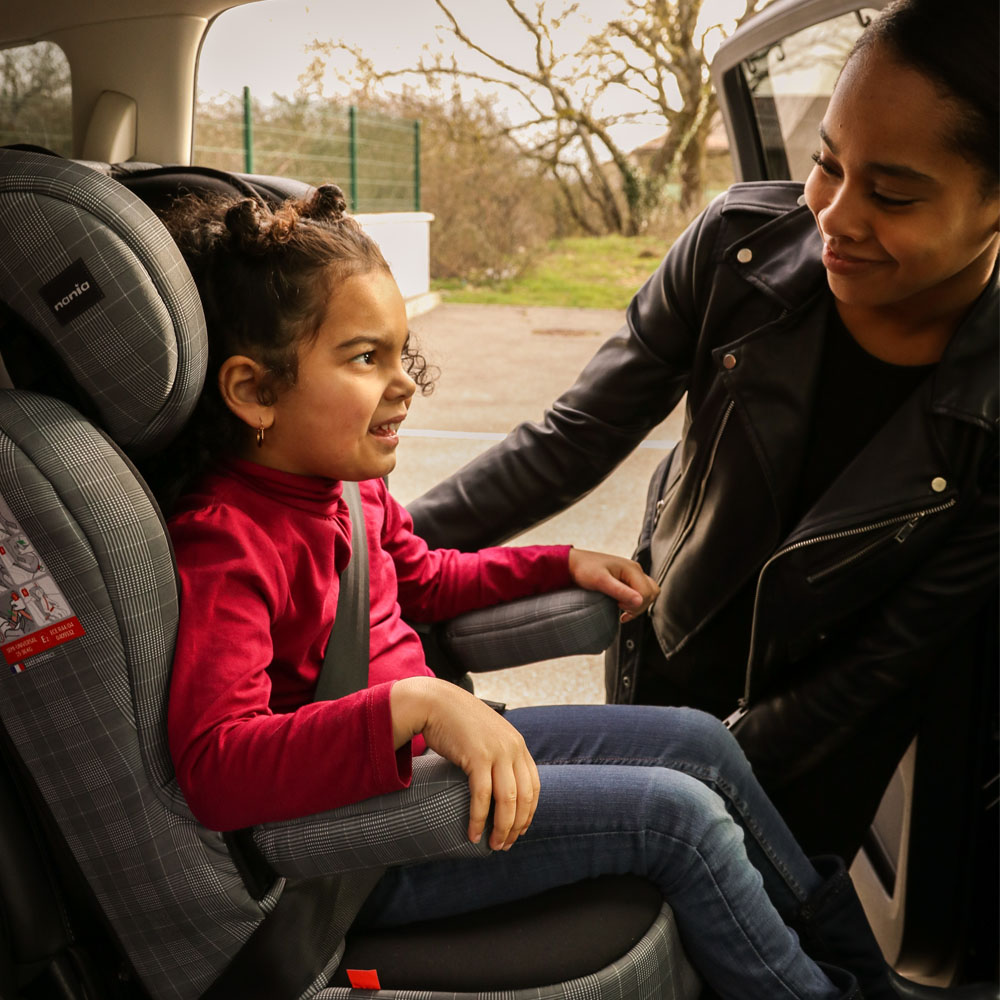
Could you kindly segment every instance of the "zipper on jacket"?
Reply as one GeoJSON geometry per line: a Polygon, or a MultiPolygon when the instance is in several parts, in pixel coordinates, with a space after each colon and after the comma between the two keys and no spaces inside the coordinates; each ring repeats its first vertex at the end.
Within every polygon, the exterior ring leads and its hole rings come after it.
{"type": "Polygon", "coordinates": [[[836,563],[806,577],[806,581],[811,584],[827,577],[863,558],[873,551],[892,541],[903,543],[915,527],[923,515],[919,514],[907,520],[905,524],[892,534],[882,536],[863,548],[855,552],[836,563]]]}
{"type": "MultiPolygon", "coordinates": [[[[723,722],[730,729],[749,711],[753,661],[757,634],[757,608],[763,577],[770,566],[783,555],[825,541],[840,540],[899,524],[901,528],[891,537],[901,544],[923,518],[946,510],[954,506],[958,500],[953,498],[948,501],[923,510],[880,520],[871,524],[829,533],[800,541],[779,550],[768,559],[759,573],[755,593],[744,693],[738,702],[738,708],[723,722]]],[[[876,546],[884,543],[887,539],[881,538],[875,542],[837,564],[807,578],[810,582],[850,563],[863,556],[876,546]]]]}
{"type": "MultiPolygon", "coordinates": [[[[664,562],[663,570],[658,574],[657,583],[662,584],[675,554],[690,533],[695,522],[702,503],[707,486],[707,481],[714,466],[715,457],[723,434],[735,405],[735,400],[730,400],[722,418],[718,429],[713,440],[706,468],[701,478],[697,495],[688,517],[684,528],[664,562]]],[[[650,535],[654,532],[666,502],[666,498],[662,498],[657,502],[650,535]]],[[[649,609],[650,614],[652,610],[652,604],[649,609]]]]}

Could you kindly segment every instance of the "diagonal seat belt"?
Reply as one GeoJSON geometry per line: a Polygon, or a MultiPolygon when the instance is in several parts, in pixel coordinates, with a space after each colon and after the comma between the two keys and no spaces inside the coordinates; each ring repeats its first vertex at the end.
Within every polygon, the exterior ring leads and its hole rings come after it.
{"type": "MultiPolygon", "coordinates": [[[[287,883],[273,911],[263,920],[200,1000],[223,1000],[239,995],[242,1000],[298,1000],[323,972],[363,904],[386,869],[379,868],[287,883]]],[[[332,700],[368,687],[370,620],[369,567],[365,524],[358,483],[344,481],[343,494],[350,515],[352,555],[341,578],[336,613],[313,701],[332,700]]],[[[276,876],[258,852],[248,829],[224,835],[232,856],[240,868],[252,896],[259,900],[276,876]]]]}
{"type": "Polygon", "coordinates": [[[350,514],[352,555],[341,578],[335,619],[327,645],[323,664],[314,695],[313,701],[333,700],[368,687],[370,618],[369,571],[366,531],[358,484],[354,482],[343,482],[343,495],[350,514]]]}

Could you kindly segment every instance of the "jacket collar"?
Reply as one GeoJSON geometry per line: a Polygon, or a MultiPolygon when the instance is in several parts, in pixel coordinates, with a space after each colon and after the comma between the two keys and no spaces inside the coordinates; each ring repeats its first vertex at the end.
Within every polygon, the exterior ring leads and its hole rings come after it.
{"type": "MultiPolygon", "coordinates": [[[[934,374],[930,406],[934,412],[975,423],[990,431],[996,431],[1000,406],[1000,389],[998,385],[998,328],[1000,324],[1000,266],[998,262],[988,285],[953,337],[934,374]]],[[[774,301],[787,313],[802,308],[825,286],[825,272],[821,261],[822,242],[811,213],[803,204],[780,215],[729,245],[722,258],[749,283],[774,301]]]]}

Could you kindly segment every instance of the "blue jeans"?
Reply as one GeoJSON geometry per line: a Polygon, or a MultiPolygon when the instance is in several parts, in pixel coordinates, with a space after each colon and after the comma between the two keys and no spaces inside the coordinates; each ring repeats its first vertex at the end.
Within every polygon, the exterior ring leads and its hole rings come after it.
{"type": "Polygon", "coordinates": [[[532,826],[510,849],[484,858],[434,862],[389,869],[359,915],[367,926],[386,926],[445,916],[530,896],[549,888],[608,873],[634,873],[652,880],[673,908],[687,955],[713,989],[725,998],[824,1000],[840,994],[803,950],[785,921],[820,883],[820,879],[758,784],[738,744],[714,717],[691,709],[646,706],[602,705],[528,708],[508,711],[506,718],[522,733],[539,769],[541,791],[532,826]]]}

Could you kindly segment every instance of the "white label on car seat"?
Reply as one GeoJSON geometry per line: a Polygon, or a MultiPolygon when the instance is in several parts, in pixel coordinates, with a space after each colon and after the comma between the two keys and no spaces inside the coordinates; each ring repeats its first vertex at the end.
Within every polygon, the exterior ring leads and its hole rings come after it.
{"type": "Polygon", "coordinates": [[[12,672],[19,673],[25,669],[24,660],[85,634],[84,629],[6,503],[0,497],[0,647],[12,672]]]}

